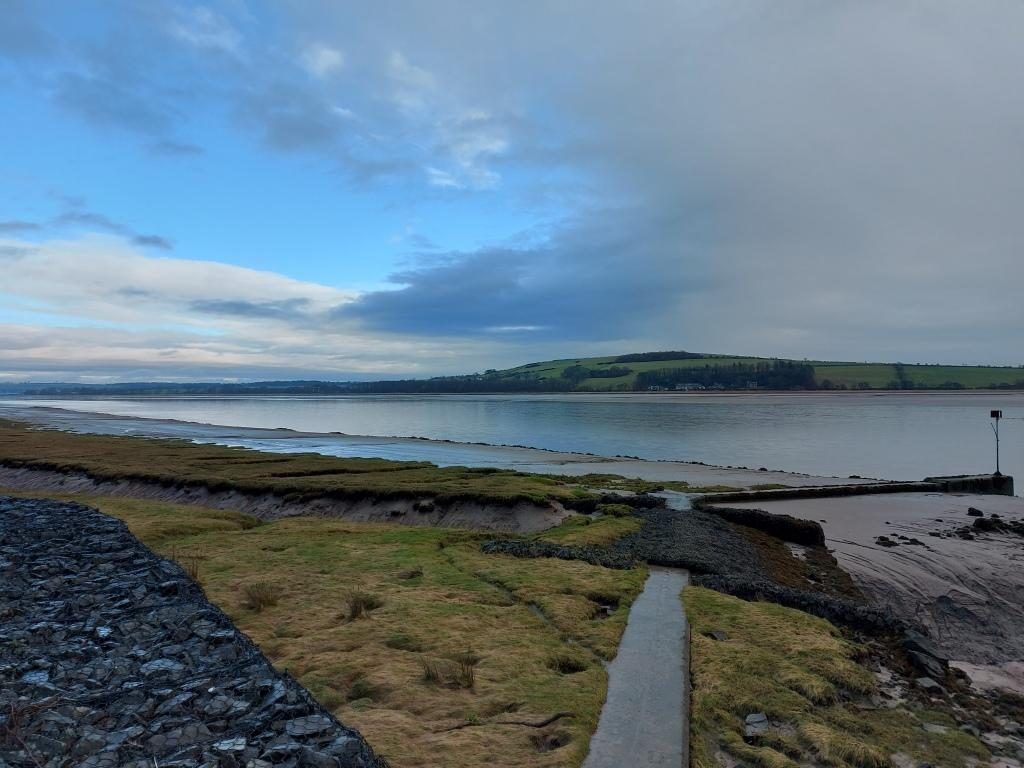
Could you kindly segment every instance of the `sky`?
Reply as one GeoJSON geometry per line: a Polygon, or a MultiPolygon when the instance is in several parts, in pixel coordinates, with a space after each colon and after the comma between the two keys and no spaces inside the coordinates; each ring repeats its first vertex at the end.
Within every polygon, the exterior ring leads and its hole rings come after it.
{"type": "Polygon", "coordinates": [[[1024,364],[1024,45],[1024,5],[1016,0],[688,0],[625,2],[503,0],[217,2],[0,0],[0,381],[86,381],[388,378],[470,372],[546,359],[666,349],[817,359],[1024,364]]]}

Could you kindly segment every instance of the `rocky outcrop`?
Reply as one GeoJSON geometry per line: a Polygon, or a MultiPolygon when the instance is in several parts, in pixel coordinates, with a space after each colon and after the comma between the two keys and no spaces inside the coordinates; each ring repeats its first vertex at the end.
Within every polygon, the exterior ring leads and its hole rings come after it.
{"type": "Polygon", "coordinates": [[[124,524],[82,505],[0,497],[0,766],[62,768],[201,766],[205,768],[253,768],[288,767],[380,768],[384,765],[358,733],[340,723],[287,674],[277,673],[250,640],[239,632],[177,565],[156,556],[131,535],[124,524]]]}

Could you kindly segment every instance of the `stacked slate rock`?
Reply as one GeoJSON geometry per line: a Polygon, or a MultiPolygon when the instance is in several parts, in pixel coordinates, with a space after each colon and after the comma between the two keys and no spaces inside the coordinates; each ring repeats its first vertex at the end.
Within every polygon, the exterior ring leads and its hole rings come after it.
{"type": "MultiPolygon", "coordinates": [[[[870,632],[900,633],[907,627],[889,611],[870,607],[817,592],[783,586],[773,581],[754,546],[721,515],[695,508],[684,512],[663,507],[637,507],[633,512],[643,523],[640,529],[620,539],[608,548],[596,546],[568,546],[540,540],[512,539],[486,541],[481,546],[482,552],[528,558],[549,557],[582,561],[610,568],[630,568],[640,562],[690,570],[692,583],[749,600],[765,600],[806,611],[835,623],[870,632]]],[[[780,527],[790,540],[796,535],[812,544],[822,536],[820,526],[791,518],[765,522],[763,512],[747,517],[745,509],[743,523],[757,522],[760,528],[773,527],[778,534],[780,527]]]]}
{"type": "Polygon", "coordinates": [[[354,768],[384,767],[359,733],[341,724],[288,675],[276,672],[259,651],[175,564],[157,557],[130,534],[124,524],[82,505],[0,497],[0,767],[150,768],[180,766],[269,768],[275,766],[354,768]]]}

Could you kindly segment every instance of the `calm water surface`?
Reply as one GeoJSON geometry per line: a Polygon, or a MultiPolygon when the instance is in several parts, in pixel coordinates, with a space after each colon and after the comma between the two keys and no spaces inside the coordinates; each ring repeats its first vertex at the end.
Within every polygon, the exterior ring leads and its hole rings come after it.
{"type": "Polygon", "coordinates": [[[994,443],[988,411],[1000,407],[1007,418],[1002,424],[1002,469],[1024,483],[1024,393],[990,394],[848,394],[672,395],[499,395],[288,397],[187,397],[155,398],[7,400],[22,405],[34,404],[127,416],[171,419],[224,425],[385,436],[415,436],[464,442],[519,445],[557,450],[658,459],[675,459],[843,476],[851,474],[896,479],[918,479],[929,474],[993,471],[994,443]]]}

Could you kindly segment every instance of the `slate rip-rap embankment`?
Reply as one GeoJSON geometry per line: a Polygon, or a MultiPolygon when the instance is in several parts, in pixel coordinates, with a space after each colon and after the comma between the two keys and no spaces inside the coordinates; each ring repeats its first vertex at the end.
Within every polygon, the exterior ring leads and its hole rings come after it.
{"type": "Polygon", "coordinates": [[[272,766],[330,768],[382,768],[387,764],[377,757],[360,734],[340,723],[288,675],[276,672],[268,661],[177,565],[158,557],[133,537],[123,523],[82,505],[0,497],[0,768],[108,768],[198,767],[207,768],[268,768],[272,766]]]}

